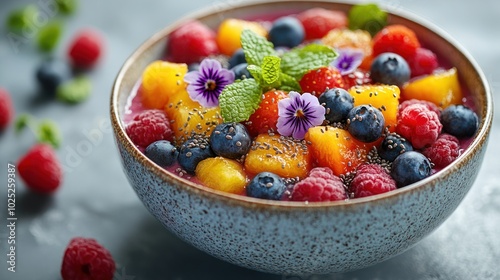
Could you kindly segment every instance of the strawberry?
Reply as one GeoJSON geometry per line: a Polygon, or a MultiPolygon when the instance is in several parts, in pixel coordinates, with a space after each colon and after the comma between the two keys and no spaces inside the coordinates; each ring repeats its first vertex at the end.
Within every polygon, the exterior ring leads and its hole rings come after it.
{"type": "Polygon", "coordinates": [[[74,67],[81,69],[87,69],[92,67],[95,65],[102,53],[103,46],[103,40],[101,36],[98,32],[94,30],[87,29],[81,31],[73,40],[70,45],[68,53],[71,62],[74,67]]]}
{"type": "Polygon", "coordinates": [[[172,62],[183,63],[188,64],[201,61],[205,57],[212,55],[218,54],[219,50],[216,41],[216,36],[215,32],[205,25],[198,21],[192,21],[183,25],[171,33],[168,39],[167,48],[168,54],[166,59],[172,62]]]}
{"type": "Polygon", "coordinates": [[[39,193],[52,193],[57,190],[62,180],[62,168],[52,147],[46,144],[36,144],[20,159],[17,165],[20,177],[24,180],[28,188],[39,193]]]}
{"type": "Polygon", "coordinates": [[[334,11],[321,8],[311,8],[297,15],[297,17],[301,22],[304,28],[305,32],[305,40],[318,39],[324,37],[329,31],[333,29],[344,28],[347,26],[347,17],[345,13],[338,11],[334,11]]]}
{"type": "Polygon", "coordinates": [[[278,101],[287,97],[288,96],[286,92],[278,90],[272,90],[265,93],[259,107],[250,117],[248,121],[244,123],[249,131],[250,135],[257,136],[258,134],[267,133],[271,131],[277,132],[278,108],[278,101]]]}
{"type": "Polygon", "coordinates": [[[349,90],[351,87],[369,84],[371,83],[370,72],[359,69],[357,69],[353,72],[342,76],[344,84],[344,89],[349,90]]]}
{"type": "Polygon", "coordinates": [[[380,54],[386,52],[392,52],[398,54],[408,61],[411,58],[416,54],[417,50],[420,46],[420,43],[416,35],[412,30],[405,26],[401,25],[389,25],[384,28],[374,36],[373,41],[373,56],[375,57],[380,54]]]}
{"type": "Polygon", "coordinates": [[[0,131],[4,129],[8,126],[11,121],[14,114],[14,111],[10,95],[7,91],[1,88],[0,89],[0,131]]]}
{"type": "Polygon", "coordinates": [[[342,76],[338,70],[334,68],[330,67],[324,67],[312,70],[311,70],[303,76],[299,82],[303,92],[308,92],[318,97],[325,91],[328,89],[339,88],[344,88],[344,82],[342,76]]]}

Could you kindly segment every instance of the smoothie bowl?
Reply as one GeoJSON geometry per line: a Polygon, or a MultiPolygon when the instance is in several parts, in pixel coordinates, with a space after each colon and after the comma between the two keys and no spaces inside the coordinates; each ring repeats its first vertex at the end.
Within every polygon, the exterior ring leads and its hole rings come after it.
{"type": "Polygon", "coordinates": [[[138,48],[123,65],[116,79],[111,96],[111,118],[117,145],[127,177],[142,203],[166,228],[190,244],[216,257],[241,266],[265,272],[290,275],[319,274],[355,270],[383,261],[407,250],[439,226],[456,208],[473,185],[485,153],[493,114],[491,94],[483,74],[471,57],[445,33],[410,14],[379,10],[376,6],[318,1],[274,1],[243,3],[226,8],[212,7],[179,20],[154,35],[138,48]]]}

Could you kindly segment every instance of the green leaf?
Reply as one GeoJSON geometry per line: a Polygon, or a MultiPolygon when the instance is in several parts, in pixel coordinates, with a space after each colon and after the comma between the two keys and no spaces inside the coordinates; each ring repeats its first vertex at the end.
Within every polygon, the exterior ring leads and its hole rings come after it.
{"type": "Polygon", "coordinates": [[[28,113],[23,113],[16,118],[14,126],[15,127],[15,131],[16,133],[20,133],[24,128],[29,127],[33,127],[34,121],[31,115],[27,114],[28,113]]]}
{"type": "Polygon", "coordinates": [[[39,31],[37,37],[37,43],[39,49],[45,52],[49,52],[53,50],[57,45],[60,40],[63,28],[61,23],[58,21],[52,21],[42,27],[39,31]]]}
{"type": "Polygon", "coordinates": [[[303,47],[293,49],[282,56],[281,69],[284,73],[289,75],[298,80],[300,80],[304,74],[311,70],[326,66],[327,66],[336,58],[337,54],[333,48],[324,45],[316,44],[310,44],[303,47]]]}
{"type": "Polygon", "coordinates": [[[264,80],[262,76],[262,68],[258,66],[254,65],[249,65],[248,64],[247,69],[259,85],[263,85],[264,84],[264,80]]]}
{"type": "Polygon", "coordinates": [[[242,47],[244,51],[246,60],[249,65],[261,65],[265,56],[277,56],[277,52],[275,51],[272,43],[268,41],[265,37],[261,36],[250,30],[247,29],[242,31],[241,36],[241,41],[242,47]]]}
{"type": "Polygon", "coordinates": [[[65,83],[57,88],[56,93],[56,97],[60,100],[69,103],[77,103],[81,102],[85,100],[89,97],[92,88],[90,80],[84,76],[80,76],[73,79],[65,83]]]}
{"type": "Polygon", "coordinates": [[[262,90],[258,83],[253,78],[250,78],[238,81],[225,87],[219,97],[219,104],[224,122],[239,122],[247,120],[253,112],[257,109],[262,98],[262,90]]]}
{"type": "Polygon", "coordinates": [[[20,32],[24,29],[28,28],[32,26],[32,20],[36,18],[38,13],[38,9],[36,5],[32,4],[25,7],[21,9],[15,10],[10,13],[7,18],[6,24],[9,31],[16,32],[20,32]]]}
{"type": "Polygon", "coordinates": [[[51,145],[55,148],[59,148],[61,141],[61,135],[59,130],[57,126],[53,121],[49,120],[44,120],[38,125],[36,134],[38,142],[46,143],[51,145]]]}
{"type": "Polygon", "coordinates": [[[261,66],[262,70],[262,77],[265,84],[265,86],[271,87],[275,87],[279,86],[280,82],[280,77],[281,71],[280,66],[281,60],[279,57],[275,56],[267,56],[263,58],[263,61],[261,66]]]}
{"type": "Polygon", "coordinates": [[[78,0],[55,0],[56,3],[59,10],[64,14],[68,15],[73,14],[76,10],[78,6],[78,0]]]}
{"type": "Polygon", "coordinates": [[[300,85],[294,77],[293,79],[293,77],[283,73],[281,73],[281,78],[280,76],[281,81],[281,85],[278,88],[285,91],[294,91],[301,92],[302,90],[300,85]]]}
{"type": "Polygon", "coordinates": [[[387,25],[387,13],[379,8],[376,4],[359,4],[352,7],[348,15],[349,29],[354,30],[360,29],[368,31],[372,37],[383,28],[387,25]]]}

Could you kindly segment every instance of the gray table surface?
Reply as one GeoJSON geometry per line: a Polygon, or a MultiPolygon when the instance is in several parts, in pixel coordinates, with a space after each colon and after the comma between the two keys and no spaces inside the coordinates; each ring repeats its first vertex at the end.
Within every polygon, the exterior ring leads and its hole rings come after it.
{"type": "MultiPolygon", "coordinates": [[[[87,26],[94,27],[102,31],[106,40],[106,52],[99,66],[90,74],[94,87],[91,98],[84,103],[72,106],[40,98],[34,78],[34,69],[43,57],[30,43],[24,43],[15,49],[6,38],[7,32],[3,26],[7,12],[26,3],[45,3],[49,0],[16,1],[0,0],[0,85],[12,94],[16,113],[30,113],[39,118],[49,118],[55,120],[62,130],[63,144],[57,153],[66,169],[63,186],[53,197],[45,198],[29,193],[20,181],[17,186],[17,260],[15,273],[8,272],[6,263],[7,237],[5,214],[7,162],[15,162],[34,142],[28,133],[16,136],[11,128],[0,135],[0,195],[1,231],[0,279],[60,279],[60,267],[64,250],[69,240],[76,235],[95,238],[110,250],[118,265],[116,279],[173,279],[177,280],[200,279],[299,279],[256,272],[223,262],[193,248],[166,231],[147,211],[137,198],[124,175],[109,126],[109,96],[113,81],[121,65],[131,52],[151,34],[185,14],[204,6],[217,5],[231,5],[241,0],[140,1],[98,0],[81,1],[81,7],[73,17],[63,18],[66,29],[56,54],[62,56],[73,32],[87,26]]],[[[459,207],[445,223],[416,246],[397,257],[368,268],[344,274],[313,276],[309,279],[500,279],[500,179],[499,175],[500,149],[496,142],[500,137],[500,125],[497,113],[484,164],[473,188],[459,207]]],[[[500,2],[495,0],[481,1],[415,1],[393,0],[383,3],[393,8],[410,11],[438,25],[458,41],[472,54],[486,74],[495,95],[496,104],[500,104],[500,32],[500,2]]]]}

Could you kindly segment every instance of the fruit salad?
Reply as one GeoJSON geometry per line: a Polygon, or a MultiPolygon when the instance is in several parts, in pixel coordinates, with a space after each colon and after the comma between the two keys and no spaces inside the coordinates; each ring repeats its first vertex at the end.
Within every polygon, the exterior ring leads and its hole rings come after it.
{"type": "Polygon", "coordinates": [[[184,24],[168,36],[164,59],[152,62],[146,68],[131,95],[125,118],[126,132],[134,144],[151,160],[169,172],[215,190],[262,199],[310,202],[348,200],[380,194],[410,185],[429,176],[452,163],[467,147],[478,128],[478,118],[468,94],[461,86],[456,68],[447,64],[419,40],[419,36],[407,26],[388,24],[386,13],[374,4],[355,5],[348,13],[320,8],[316,8],[272,18],[252,19],[227,18],[214,29],[196,20],[184,24]]]}

